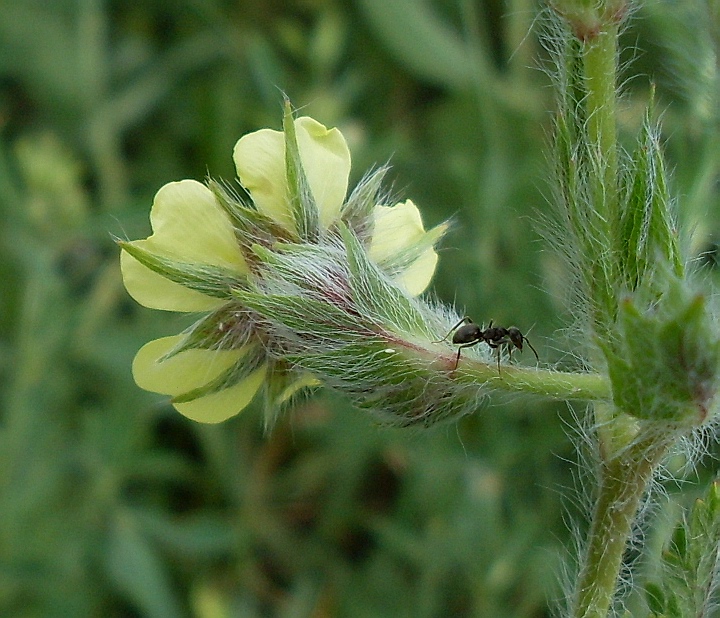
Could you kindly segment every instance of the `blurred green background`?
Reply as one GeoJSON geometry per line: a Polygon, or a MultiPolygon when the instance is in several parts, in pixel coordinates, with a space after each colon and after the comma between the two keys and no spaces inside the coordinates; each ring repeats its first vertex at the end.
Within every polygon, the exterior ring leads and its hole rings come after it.
{"type": "MultiPolygon", "coordinates": [[[[0,0],[0,615],[14,617],[444,617],[545,617],[562,591],[556,582],[571,539],[564,518],[576,508],[561,497],[575,482],[574,413],[564,405],[517,400],[494,401],[458,424],[421,432],[384,429],[331,393],[323,393],[295,409],[266,437],[257,406],[221,426],[200,426],[182,418],[163,398],[136,388],[129,371],[134,354],[147,340],[181,330],[185,317],[139,308],[123,290],[113,235],[135,239],[149,234],[149,210],[155,191],[167,181],[207,176],[233,178],[232,147],[241,134],[267,126],[279,129],[283,91],[303,113],[344,131],[353,153],[352,185],[373,165],[390,161],[394,193],[419,203],[428,226],[454,217],[431,293],[481,321],[518,325],[529,336],[544,362],[570,364],[573,350],[562,268],[533,225],[549,211],[545,142],[551,125],[552,96],[540,34],[545,17],[531,0],[133,0],[122,2],[91,0],[0,0]]],[[[640,121],[651,81],[656,82],[683,223],[697,231],[689,250],[714,278],[718,233],[717,67],[698,1],[645,3],[624,37],[630,45],[621,131],[630,137],[640,121]]]]}

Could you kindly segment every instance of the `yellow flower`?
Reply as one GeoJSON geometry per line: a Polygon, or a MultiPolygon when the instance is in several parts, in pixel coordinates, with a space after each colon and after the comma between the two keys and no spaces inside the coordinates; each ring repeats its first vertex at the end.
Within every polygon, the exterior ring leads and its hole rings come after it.
{"type": "MultiPolygon", "coordinates": [[[[191,179],[164,185],[155,197],[150,216],[153,233],[147,239],[120,243],[123,280],[128,291],[138,303],[150,308],[188,313],[207,312],[205,317],[183,334],[151,341],[138,352],[133,364],[133,376],[141,388],[172,396],[173,405],[184,415],[199,422],[218,423],[242,411],[273,372],[273,363],[266,358],[261,337],[253,337],[248,315],[232,296],[232,290],[242,288],[252,274],[251,237],[243,244],[242,231],[234,224],[232,214],[209,187],[191,179]]],[[[433,247],[444,227],[425,233],[417,207],[410,200],[392,207],[377,204],[372,212],[373,235],[368,244],[369,256],[413,296],[421,293],[428,285],[438,259],[433,247]]],[[[258,214],[293,238],[297,236],[291,184],[288,180],[287,136],[284,132],[265,129],[243,136],[235,146],[233,156],[240,182],[249,194],[258,214]]],[[[344,138],[337,129],[329,129],[307,116],[294,120],[294,136],[306,183],[316,207],[319,226],[324,234],[342,217],[350,169],[350,153],[344,138]]],[[[274,394],[279,402],[313,381],[306,375],[283,380],[281,392],[274,394]]]]}

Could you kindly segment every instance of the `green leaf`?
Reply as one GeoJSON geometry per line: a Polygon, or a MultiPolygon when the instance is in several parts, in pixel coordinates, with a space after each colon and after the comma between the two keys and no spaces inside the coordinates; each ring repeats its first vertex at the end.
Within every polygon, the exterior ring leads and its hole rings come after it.
{"type": "Polygon", "coordinates": [[[227,547],[237,540],[231,522],[208,509],[185,514],[181,517],[149,507],[133,508],[133,516],[142,527],[145,534],[161,546],[185,557],[205,559],[209,556],[226,556],[227,547]]]}
{"type": "Polygon", "coordinates": [[[683,275],[684,269],[678,246],[677,235],[670,210],[671,202],[666,175],[666,171],[659,139],[659,131],[651,122],[652,106],[647,110],[636,150],[633,154],[630,168],[626,175],[622,207],[619,224],[620,228],[615,234],[620,271],[628,289],[633,290],[641,284],[652,287],[656,276],[661,276],[664,271],[670,272],[679,277],[683,275]],[[655,272],[659,259],[663,262],[659,273],[655,272]]]}
{"type": "Polygon", "coordinates": [[[438,84],[455,88],[467,88],[478,75],[473,75],[473,71],[477,71],[480,58],[476,58],[476,62],[467,62],[472,48],[454,31],[444,23],[434,11],[427,0],[395,0],[391,2],[384,0],[361,0],[359,6],[367,20],[383,42],[398,58],[419,75],[438,84]]]}
{"type": "Polygon", "coordinates": [[[655,612],[672,618],[686,618],[690,616],[706,616],[716,601],[714,597],[717,588],[720,564],[720,481],[717,480],[709,486],[705,498],[696,500],[688,516],[684,518],[673,532],[672,539],[662,556],[661,581],[652,582],[646,586],[647,599],[650,609],[655,612]]]}
{"type": "Polygon", "coordinates": [[[693,427],[703,425],[714,408],[720,385],[720,345],[703,295],[692,295],[683,282],[677,281],[662,293],[661,301],[651,309],[641,309],[646,303],[635,297],[627,297],[619,306],[619,316],[612,339],[597,341],[605,354],[613,387],[613,398],[619,409],[632,416],[652,420],[662,420],[693,427]]]}
{"type": "Polygon", "coordinates": [[[650,611],[656,616],[661,615],[667,603],[664,592],[661,586],[654,582],[650,582],[645,585],[645,595],[650,611]]]}

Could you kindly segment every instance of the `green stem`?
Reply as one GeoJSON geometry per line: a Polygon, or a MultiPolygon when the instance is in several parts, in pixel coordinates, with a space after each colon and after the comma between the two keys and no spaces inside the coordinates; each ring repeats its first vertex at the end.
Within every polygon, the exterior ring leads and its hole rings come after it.
{"type": "Polygon", "coordinates": [[[596,167],[596,175],[594,181],[594,208],[610,226],[617,218],[617,165],[616,106],[616,87],[618,28],[616,24],[608,24],[604,30],[585,43],[583,61],[586,88],[587,134],[591,156],[596,167]]]}
{"type": "Polygon", "coordinates": [[[667,451],[669,442],[650,430],[646,435],[604,462],[600,471],[600,487],[587,544],[585,559],[576,588],[575,603],[572,613],[573,618],[605,618],[610,610],[615,594],[623,555],[641,502],[658,464],[667,451]]]}
{"type": "Polygon", "coordinates": [[[562,372],[551,370],[502,365],[499,371],[495,363],[490,364],[463,358],[460,365],[454,372],[455,379],[460,382],[473,383],[482,383],[491,388],[511,392],[524,392],[560,400],[608,401],[611,397],[611,386],[606,376],[596,373],[562,372]]]}
{"type": "MultiPolygon", "coordinates": [[[[449,349],[439,352],[436,346],[428,347],[406,344],[406,352],[433,363],[440,361],[442,366],[436,368],[449,373],[450,378],[461,383],[481,385],[501,391],[534,394],[562,401],[577,400],[608,402],[612,397],[611,386],[607,375],[597,373],[565,372],[549,369],[524,367],[517,365],[504,363],[499,366],[494,362],[487,362],[468,357],[462,357],[456,367],[457,351],[449,349]]],[[[400,342],[395,340],[392,344],[396,345],[400,342]]]]}
{"type": "Polygon", "coordinates": [[[589,264],[590,293],[593,298],[592,305],[595,309],[593,319],[598,336],[607,337],[616,313],[617,302],[614,283],[619,279],[613,255],[620,255],[622,247],[616,247],[615,240],[618,236],[619,221],[618,194],[618,161],[616,123],[616,91],[618,28],[616,24],[608,24],[598,34],[583,43],[582,60],[585,94],[585,115],[587,119],[584,137],[587,142],[588,170],[593,213],[584,219],[592,225],[593,250],[596,254],[589,264]]]}

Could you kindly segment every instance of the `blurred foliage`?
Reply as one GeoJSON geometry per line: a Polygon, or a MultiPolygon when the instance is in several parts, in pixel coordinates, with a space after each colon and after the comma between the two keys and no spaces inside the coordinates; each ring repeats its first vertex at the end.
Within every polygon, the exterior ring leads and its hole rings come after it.
{"type": "MultiPolygon", "coordinates": [[[[221,426],[199,426],[180,417],[163,399],[137,389],[129,372],[134,353],[148,339],[176,332],[183,318],[142,309],[123,290],[112,236],[146,237],[152,195],[163,183],[183,178],[233,177],[231,147],[244,132],[281,125],[281,91],[308,115],[345,132],[354,155],[353,182],[370,166],[390,160],[395,193],[419,203],[430,227],[451,216],[456,224],[444,247],[433,293],[464,308],[474,319],[521,326],[547,362],[565,362],[561,349],[572,352],[572,339],[548,340],[565,323],[563,273],[532,227],[548,208],[543,147],[553,104],[539,39],[538,7],[530,0],[209,0],[101,2],[97,0],[0,0],[0,507],[0,615],[23,617],[104,616],[225,618],[230,616],[331,617],[549,617],[548,600],[561,595],[554,582],[568,538],[559,488],[572,486],[574,447],[567,435],[573,414],[560,405],[496,402],[455,426],[423,433],[381,429],[330,392],[304,403],[266,437],[256,408],[221,426]]],[[[692,250],[713,268],[720,240],[717,178],[720,156],[703,63],[714,62],[708,42],[696,35],[700,13],[668,1],[644,5],[626,35],[633,48],[624,108],[626,129],[639,126],[650,80],[657,82],[683,221],[699,232],[692,250]]]]}

